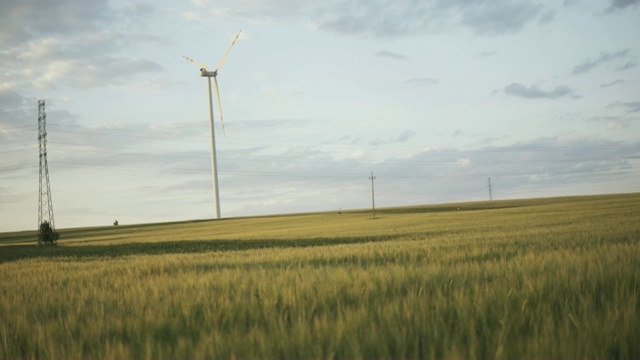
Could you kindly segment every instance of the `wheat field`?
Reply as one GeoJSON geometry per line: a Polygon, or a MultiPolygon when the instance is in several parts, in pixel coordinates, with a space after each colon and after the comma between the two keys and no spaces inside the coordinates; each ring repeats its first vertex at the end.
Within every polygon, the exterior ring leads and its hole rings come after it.
{"type": "Polygon", "coordinates": [[[303,358],[361,359],[382,358],[499,358],[640,358],[640,194],[613,195],[485,202],[381,209],[373,220],[370,213],[357,211],[63,230],[57,247],[35,246],[35,235],[29,232],[0,234],[0,358],[102,358],[106,359],[303,358]]]}

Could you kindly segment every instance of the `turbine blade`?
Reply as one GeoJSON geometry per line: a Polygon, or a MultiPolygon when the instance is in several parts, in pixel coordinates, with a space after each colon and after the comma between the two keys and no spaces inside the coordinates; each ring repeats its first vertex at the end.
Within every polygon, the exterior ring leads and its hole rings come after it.
{"type": "Polygon", "coordinates": [[[216,71],[220,70],[227,58],[232,48],[235,44],[242,30],[240,30],[235,37],[232,43],[224,56],[220,62],[216,70],[216,71]]]}
{"type": "Polygon", "coordinates": [[[213,77],[214,81],[214,85],[217,101],[220,113],[220,117],[223,131],[224,136],[226,136],[226,132],[224,126],[223,111],[222,113],[221,103],[218,86],[217,77],[213,77]]]}
{"type": "Polygon", "coordinates": [[[183,56],[185,59],[198,66],[201,68],[205,69],[205,70],[209,71],[209,68],[205,65],[194,60],[186,56],[183,56]]]}

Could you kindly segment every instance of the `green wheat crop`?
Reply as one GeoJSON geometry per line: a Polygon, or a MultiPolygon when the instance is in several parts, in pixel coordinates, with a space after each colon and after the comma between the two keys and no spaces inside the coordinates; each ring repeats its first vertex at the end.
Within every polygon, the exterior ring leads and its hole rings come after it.
{"type": "Polygon", "coordinates": [[[380,210],[375,221],[365,212],[331,213],[62,231],[58,247],[24,246],[25,234],[0,234],[0,242],[18,244],[0,246],[0,358],[151,358],[363,358],[640,358],[640,194],[624,195],[510,201],[380,210]]]}

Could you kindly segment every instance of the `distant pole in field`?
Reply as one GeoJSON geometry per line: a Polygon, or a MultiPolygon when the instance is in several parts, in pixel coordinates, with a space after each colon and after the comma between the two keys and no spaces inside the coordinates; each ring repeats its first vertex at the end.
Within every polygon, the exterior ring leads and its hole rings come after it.
{"type": "Polygon", "coordinates": [[[371,176],[369,178],[371,181],[372,200],[372,208],[373,216],[374,220],[376,218],[375,213],[375,199],[374,186],[374,182],[375,178],[373,174],[373,172],[371,172],[371,176]]]}
{"type": "Polygon", "coordinates": [[[492,193],[492,184],[490,176],[489,178],[487,178],[488,183],[487,187],[488,185],[489,196],[489,200],[491,201],[493,200],[492,193]]]}

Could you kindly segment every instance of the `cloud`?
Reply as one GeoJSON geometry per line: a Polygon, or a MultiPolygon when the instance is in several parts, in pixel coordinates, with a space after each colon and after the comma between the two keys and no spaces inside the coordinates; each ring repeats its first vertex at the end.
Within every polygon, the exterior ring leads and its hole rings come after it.
{"type": "Polygon", "coordinates": [[[26,125],[27,117],[29,114],[27,105],[29,99],[18,92],[10,89],[8,90],[0,91],[0,126],[5,126],[10,127],[15,126],[26,125]]]}
{"type": "MultiPolygon", "coordinates": [[[[208,125],[200,121],[194,122],[169,122],[144,124],[127,122],[107,124],[100,126],[88,126],[82,123],[80,117],[60,107],[60,103],[55,99],[47,99],[47,123],[49,159],[51,171],[62,168],[67,171],[99,168],[103,170],[112,168],[140,170],[149,172],[172,171],[183,172],[187,171],[198,172],[201,167],[190,165],[194,156],[191,144],[200,140],[203,144],[202,149],[207,149],[208,139],[208,125]],[[156,150],[154,145],[174,141],[184,142],[180,151],[165,152],[156,150]]],[[[37,167],[37,161],[34,157],[37,152],[37,99],[25,96],[15,91],[0,91],[0,153],[10,152],[11,156],[0,156],[0,176],[6,176],[16,171],[37,167]]],[[[205,165],[207,162],[207,152],[203,151],[205,165]]],[[[160,149],[169,148],[161,145],[160,149]]]]}
{"type": "MultiPolygon", "coordinates": [[[[19,92],[11,90],[12,91],[0,91],[0,176],[4,179],[10,178],[18,174],[28,171],[37,170],[38,162],[37,158],[38,150],[37,130],[38,108],[37,99],[24,95],[19,92]]],[[[64,118],[65,112],[47,109],[47,118],[64,118]]]]}
{"type": "Polygon", "coordinates": [[[379,38],[388,38],[454,31],[462,27],[467,29],[477,35],[495,35],[515,33],[531,23],[549,23],[553,18],[554,11],[530,0],[460,0],[452,1],[430,0],[410,0],[389,2],[384,0],[338,0],[320,3],[309,1],[275,0],[234,1],[232,7],[200,0],[194,6],[194,10],[183,14],[185,18],[207,20],[211,17],[232,18],[255,22],[294,21],[302,19],[316,25],[319,29],[347,36],[369,36],[379,38]]]}
{"type": "Polygon", "coordinates": [[[590,121],[599,123],[604,124],[607,130],[622,130],[631,127],[631,120],[622,117],[612,116],[604,116],[602,117],[595,117],[590,119],[590,121]]]}
{"type": "Polygon", "coordinates": [[[350,158],[354,159],[361,160],[366,158],[367,154],[365,150],[361,148],[359,148],[357,149],[351,153],[350,158]]]}
{"type": "Polygon", "coordinates": [[[604,11],[604,13],[610,13],[618,11],[621,11],[629,7],[634,7],[640,4],[640,0],[610,0],[610,5],[604,11]]]}
{"type": "Polygon", "coordinates": [[[376,147],[382,145],[390,144],[405,143],[417,134],[409,129],[407,129],[395,137],[384,140],[378,138],[371,140],[368,144],[376,147]]]}
{"type": "Polygon", "coordinates": [[[463,11],[461,23],[473,29],[476,34],[485,35],[495,35],[507,33],[513,33],[519,31],[528,23],[537,19],[542,23],[548,23],[552,21],[554,13],[550,10],[545,10],[543,6],[525,1],[514,2],[508,1],[487,1],[485,2],[480,2],[469,8],[463,11]]]}
{"type": "MultiPolygon", "coordinates": [[[[377,184],[390,183],[389,189],[407,189],[406,193],[393,195],[398,199],[414,197],[417,203],[450,201],[454,200],[486,199],[486,178],[491,177],[494,184],[494,195],[503,198],[517,198],[539,196],[543,194],[565,195],[579,188],[586,194],[628,191],[638,188],[631,179],[640,173],[637,166],[631,160],[640,154],[640,142],[631,143],[583,138],[568,139],[559,137],[540,138],[498,147],[486,147],[468,150],[452,148],[438,149],[421,152],[407,159],[390,159],[376,168],[377,184]],[[619,181],[626,184],[624,190],[608,183],[612,184],[619,181]],[[430,184],[425,189],[424,184],[430,184]]],[[[384,194],[385,189],[379,191],[384,194]]]]}
{"type": "Polygon", "coordinates": [[[50,2],[27,0],[18,2],[3,2],[0,6],[0,54],[0,61],[3,65],[3,71],[0,75],[0,83],[11,83],[13,88],[27,85],[37,89],[48,89],[60,86],[66,86],[84,89],[96,86],[113,85],[123,85],[136,80],[135,75],[147,73],[161,73],[162,67],[154,61],[131,56],[127,48],[142,42],[158,42],[157,38],[153,36],[138,35],[133,29],[141,25],[140,16],[153,12],[153,6],[143,3],[125,4],[120,8],[113,8],[105,1],[93,1],[65,0],[50,2]]]}
{"type": "Polygon", "coordinates": [[[607,129],[610,130],[620,130],[628,128],[630,126],[629,122],[622,120],[611,120],[607,122],[607,129]]]}
{"type": "Polygon", "coordinates": [[[139,18],[147,16],[156,12],[156,9],[151,2],[137,1],[138,2],[131,3],[129,2],[124,5],[123,11],[131,18],[139,18]]]}
{"type": "Polygon", "coordinates": [[[625,110],[629,113],[640,113],[640,101],[634,101],[630,102],[613,102],[606,107],[611,108],[621,108],[625,110]]]}
{"type": "Polygon", "coordinates": [[[601,88],[611,87],[612,86],[624,84],[625,81],[622,79],[618,79],[611,82],[603,84],[600,85],[601,88]]]}
{"type": "Polygon", "coordinates": [[[476,56],[480,58],[485,58],[490,57],[496,54],[498,52],[494,50],[495,51],[487,51],[479,53],[476,56]]]}
{"type": "Polygon", "coordinates": [[[634,67],[637,66],[637,62],[633,60],[626,62],[625,64],[618,67],[617,68],[618,71],[623,71],[634,67]]]}
{"type": "Polygon", "coordinates": [[[108,2],[104,0],[89,1],[77,0],[44,1],[32,0],[25,0],[23,1],[6,1],[0,2],[0,37],[0,45],[4,46],[16,44],[37,37],[65,36],[81,32],[90,32],[100,30],[104,24],[114,20],[117,16],[116,12],[108,6],[108,2]]]}
{"type": "Polygon", "coordinates": [[[413,131],[409,129],[408,129],[404,131],[395,139],[396,142],[400,142],[401,143],[406,142],[411,138],[417,134],[413,131]]]}
{"type": "Polygon", "coordinates": [[[555,87],[553,90],[547,91],[540,89],[538,86],[534,85],[527,87],[524,85],[517,83],[513,83],[503,88],[506,94],[519,97],[531,99],[556,99],[566,97],[568,97],[576,99],[581,97],[576,94],[575,90],[567,86],[563,85],[555,87]]]}
{"type": "Polygon", "coordinates": [[[299,129],[304,127],[315,126],[323,126],[321,121],[304,119],[264,119],[260,120],[256,119],[246,119],[235,121],[228,126],[232,127],[238,126],[236,127],[242,128],[242,131],[254,131],[263,132],[269,130],[278,132],[282,132],[284,128],[295,128],[299,129]]]}
{"type": "Polygon", "coordinates": [[[128,82],[132,76],[147,72],[160,72],[163,68],[153,61],[142,59],[123,56],[106,56],[101,58],[90,60],[86,59],[60,60],[51,62],[45,69],[43,73],[39,78],[35,79],[32,83],[35,88],[42,89],[54,87],[61,84],[77,88],[103,87],[106,84],[122,84],[128,82]]]}
{"type": "MultiPolygon", "coordinates": [[[[34,139],[33,132],[37,130],[35,123],[37,119],[37,99],[25,96],[18,92],[13,90],[0,91],[0,147],[18,147],[34,143],[28,139],[34,139]]],[[[0,156],[0,165],[16,158],[20,154],[12,154],[12,156],[0,156]]]]}
{"type": "Polygon", "coordinates": [[[468,158],[464,158],[462,159],[458,159],[456,163],[460,166],[463,167],[471,166],[472,165],[472,161],[468,158]]]}
{"type": "Polygon", "coordinates": [[[549,19],[549,11],[542,6],[528,1],[495,0],[423,1],[416,0],[390,3],[382,0],[371,1],[360,0],[341,3],[330,11],[325,12],[319,28],[342,34],[353,35],[362,34],[377,37],[393,37],[426,33],[439,32],[445,29],[453,29],[458,26],[466,27],[478,35],[494,35],[517,32],[527,24],[539,20],[549,19]]]}
{"type": "MultiPolygon", "coordinates": [[[[598,66],[608,63],[617,59],[624,59],[629,58],[629,49],[625,49],[614,53],[606,52],[601,52],[599,56],[595,60],[588,59],[581,64],[574,66],[572,70],[572,75],[579,75],[584,74],[590,71],[598,66]]],[[[627,64],[618,70],[624,70],[636,65],[632,62],[627,62],[627,64]]]]}
{"type": "Polygon", "coordinates": [[[405,81],[404,84],[420,87],[437,84],[439,83],[439,80],[431,78],[423,77],[424,78],[420,78],[410,79],[405,81]]]}
{"type": "MultiPolygon", "coordinates": [[[[223,216],[236,216],[360,208],[367,207],[370,194],[369,174],[374,171],[376,178],[376,203],[382,206],[477,200],[486,198],[486,178],[491,176],[496,198],[566,195],[576,191],[587,193],[638,191],[636,179],[640,171],[632,159],[640,155],[640,143],[579,138],[542,138],[495,147],[464,148],[435,148],[400,157],[392,156],[376,157],[374,151],[387,152],[383,145],[404,144],[417,136],[414,130],[407,129],[388,135],[386,140],[348,144],[346,135],[340,135],[341,144],[303,141],[296,138],[273,147],[273,136],[262,136],[247,142],[221,143],[218,161],[223,216]]],[[[64,124],[53,123],[50,129],[50,167],[57,211],[62,214],[60,226],[73,226],[75,221],[91,222],[117,219],[124,223],[206,218],[211,216],[210,163],[206,122],[191,123],[129,124],[125,121],[98,127],[86,127],[69,117],[64,124]],[[181,151],[163,151],[176,142],[182,143],[181,151]],[[144,187],[137,181],[122,181],[123,174],[131,179],[144,180],[144,187]],[[98,214],[91,221],[81,217],[88,213],[98,214]]],[[[20,201],[18,180],[6,181],[17,171],[31,171],[37,180],[37,163],[30,151],[27,159],[36,165],[26,170],[0,170],[3,186],[2,202],[20,201]]],[[[268,121],[256,120],[240,124],[262,133],[270,130],[281,132],[283,126],[300,128],[297,120],[268,121]]],[[[0,105],[30,99],[7,93],[4,99],[0,96],[0,105]]],[[[0,130],[0,148],[6,144],[0,130]]],[[[313,126],[308,126],[305,133],[315,133],[313,126]]],[[[32,120],[31,113],[23,118],[32,120]]]]}
{"type": "MultiPolygon", "coordinates": [[[[355,148],[350,159],[341,160],[317,155],[318,161],[308,158],[265,157],[261,160],[252,162],[252,173],[237,173],[242,177],[228,182],[240,185],[231,192],[241,191],[258,193],[284,182],[288,183],[288,192],[294,193],[298,187],[315,189],[319,191],[316,197],[304,200],[315,204],[316,209],[358,208],[358,195],[364,196],[366,192],[366,178],[372,170],[376,176],[376,195],[380,197],[381,206],[477,199],[486,197],[486,178],[490,176],[496,183],[496,190],[500,197],[519,197],[547,193],[563,194],[559,189],[590,185],[592,193],[607,191],[602,182],[620,179],[632,179],[639,169],[633,167],[629,157],[640,155],[640,142],[630,143],[594,139],[553,137],[536,139],[498,147],[487,147],[472,149],[442,148],[419,152],[409,157],[390,157],[374,164],[367,161],[367,149],[355,148]],[[331,200],[323,190],[336,191],[339,196],[331,200]],[[253,183],[253,187],[246,189],[245,183],[253,183]],[[337,188],[329,190],[329,184],[334,184],[337,188]],[[255,182],[259,175],[260,183],[255,182]]],[[[294,196],[288,208],[302,208],[301,199],[294,196]]],[[[242,162],[232,161],[237,167],[237,171],[243,168],[242,162]]],[[[276,212],[274,208],[263,209],[267,213],[276,212]]],[[[622,191],[618,188],[611,188],[609,192],[622,191]]]]}
{"type": "Polygon", "coordinates": [[[375,56],[392,59],[397,60],[407,60],[408,58],[407,56],[400,54],[392,52],[385,50],[383,50],[376,53],[375,52],[375,56]]]}

